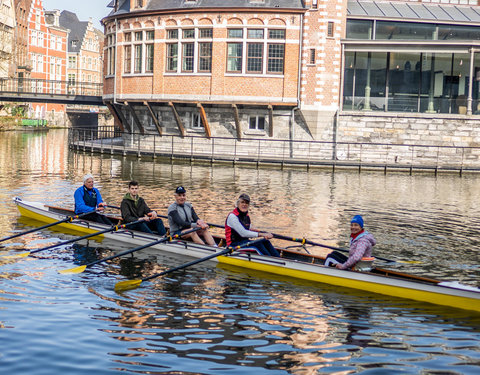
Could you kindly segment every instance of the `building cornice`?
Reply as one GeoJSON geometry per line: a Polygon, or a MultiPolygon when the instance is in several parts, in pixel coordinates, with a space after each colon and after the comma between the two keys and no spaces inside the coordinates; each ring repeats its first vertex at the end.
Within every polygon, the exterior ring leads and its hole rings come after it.
{"type": "Polygon", "coordinates": [[[231,14],[236,13],[247,13],[262,14],[266,13],[271,14],[294,14],[296,15],[305,14],[309,9],[298,9],[264,8],[260,9],[256,8],[247,9],[243,8],[231,8],[214,7],[210,8],[199,8],[177,9],[146,11],[141,11],[111,15],[106,17],[101,20],[101,22],[104,26],[106,22],[117,19],[123,19],[169,15],[186,14],[198,13],[203,14],[208,13],[212,13],[216,14],[221,13],[227,13],[231,14]]]}

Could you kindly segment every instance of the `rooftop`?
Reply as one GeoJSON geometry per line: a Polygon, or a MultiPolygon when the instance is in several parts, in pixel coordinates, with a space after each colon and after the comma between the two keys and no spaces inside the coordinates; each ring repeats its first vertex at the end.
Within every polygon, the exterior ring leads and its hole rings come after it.
{"type": "Polygon", "coordinates": [[[408,20],[415,21],[423,21],[457,23],[480,23],[480,8],[475,6],[463,5],[437,4],[433,4],[414,2],[384,1],[358,0],[348,0],[347,18],[375,19],[398,19],[404,21],[408,20]]]}

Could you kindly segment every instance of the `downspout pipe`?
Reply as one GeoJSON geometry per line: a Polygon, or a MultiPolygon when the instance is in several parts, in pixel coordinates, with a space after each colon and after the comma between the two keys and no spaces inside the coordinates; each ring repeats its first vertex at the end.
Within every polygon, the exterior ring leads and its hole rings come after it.
{"type": "Polygon", "coordinates": [[[115,18],[115,50],[114,75],[114,79],[113,98],[113,103],[115,104],[119,104],[116,100],[117,77],[117,63],[118,43],[118,29],[119,25],[118,22],[118,18],[115,18]]]}
{"type": "Polygon", "coordinates": [[[302,66],[303,44],[303,36],[304,18],[304,14],[300,14],[300,40],[299,47],[298,66],[297,89],[297,106],[292,109],[290,119],[291,123],[290,130],[290,157],[293,157],[293,141],[295,137],[295,110],[301,110],[301,86],[302,66]]]}
{"type": "Polygon", "coordinates": [[[300,14],[300,38],[299,51],[298,68],[297,89],[297,108],[301,108],[301,83],[302,65],[303,43],[303,22],[304,14],[300,14]]]}
{"type": "Polygon", "coordinates": [[[339,118],[340,111],[344,110],[343,109],[343,103],[344,83],[345,61],[345,51],[344,44],[341,44],[341,54],[340,77],[340,90],[338,106],[335,116],[333,124],[332,135],[332,141],[333,145],[332,150],[332,160],[336,160],[337,144],[337,137],[339,118]]]}

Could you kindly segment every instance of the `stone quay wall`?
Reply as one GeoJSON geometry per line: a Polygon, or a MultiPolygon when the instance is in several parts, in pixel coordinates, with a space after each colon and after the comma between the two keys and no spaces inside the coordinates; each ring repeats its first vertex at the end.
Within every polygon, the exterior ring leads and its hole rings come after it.
{"type": "Polygon", "coordinates": [[[476,121],[457,118],[434,118],[427,120],[411,116],[395,118],[395,116],[364,116],[348,114],[339,116],[335,129],[337,141],[322,141],[278,139],[274,137],[249,135],[247,130],[244,138],[238,140],[229,132],[223,136],[215,136],[208,139],[201,130],[189,131],[185,137],[165,132],[161,136],[153,132],[144,134],[137,133],[129,134],[120,132],[111,128],[85,129],[71,129],[69,140],[70,147],[75,150],[146,157],[207,161],[213,163],[239,163],[299,168],[303,167],[375,169],[387,172],[387,170],[444,172],[480,172],[480,146],[472,146],[476,141],[476,121]],[[452,127],[451,135],[444,134],[452,127]]]}
{"type": "MultiPolygon", "coordinates": [[[[359,113],[344,113],[339,116],[336,134],[337,141],[346,143],[355,142],[369,145],[382,144],[391,145],[384,150],[389,153],[383,158],[383,162],[396,164],[411,163],[424,163],[429,164],[433,162],[443,166],[470,167],[477,167],[480,163],[480,116],[443,115],[413,114],[394,114],[390,115],[358,112],[359,113]]],[[[340,150],[336,156],[341,160],[344,156],[340,150]]]]}

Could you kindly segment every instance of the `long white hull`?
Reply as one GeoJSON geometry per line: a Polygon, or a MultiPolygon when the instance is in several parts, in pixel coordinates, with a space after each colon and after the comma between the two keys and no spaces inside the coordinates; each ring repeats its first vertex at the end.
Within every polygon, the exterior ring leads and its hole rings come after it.
{"type": "MultiPolygon", "coordinates": [[[[273,274],[373,292],[385,295],[410,299],[480,312],[480,289],[463,286],[452,287],[441,285],[438,281],[376,268],[371,272],[358,272],[342,270],[323,266],[319,257],[315,257],[284,250],[281,258],[270,257],[254,254],[237,253],[227,256],[220,256],[211,260],[218,262],[248,269],[266,272],[273,274]],[[310,258],[306,262],[305,257],[310,258]]],[[[60,220],[71,214],[68,210],[52,207],[41,203],[23,201],[19,198],[15,198],[15,202],[22,215],[45,223],[52,223],[60,220]]],[[[193,258],[201,258],[216,252],[218,248],[181,241],[157,244],[150,248],[193,258]]],[[[140,232],[125,230],[103,233],[104,237],[136,247],[155,241],[161,237],[140,232]]],[[[79,220],[69,223],[63,223],[57,226],[83,233],[92,233],[109,228],[105,225],[79,220]]]]}

